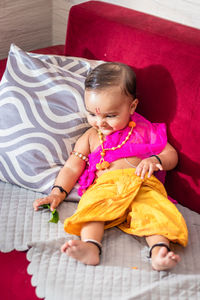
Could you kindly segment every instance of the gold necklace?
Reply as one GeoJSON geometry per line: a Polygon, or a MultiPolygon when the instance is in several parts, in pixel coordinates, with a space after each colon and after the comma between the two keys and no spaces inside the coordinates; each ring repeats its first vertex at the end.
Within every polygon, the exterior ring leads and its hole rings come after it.
{"type": "Polygon", "coordinates": [[[137,124],[133,121],[130,121],[128,125],[131,128],[128,134],[122,143],[115,147],[108,148],[104,148],[103,144],[104,142],[103,135],[101,131],[99,130],[98,132],[101,145],[102,150],[101,151],[100,153],[101,157],[100,162],[96,164],[96,168],[97,170],[101,170],[108,169],[110,167],[110,163],[109,162],[104,160],[104,157],[106,153],[106,151],[113,151],[117,149],[120,149],[129,139],[132,133],[133,129],[136,125],[137,124]]]}

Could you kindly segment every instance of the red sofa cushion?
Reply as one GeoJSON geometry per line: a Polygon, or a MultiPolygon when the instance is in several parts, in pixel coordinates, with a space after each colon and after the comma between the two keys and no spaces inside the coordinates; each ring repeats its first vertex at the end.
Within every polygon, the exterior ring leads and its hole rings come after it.
{"type": "MultiPolygon", "coordinates": [[[[141,101],[139,111],[145,116],[154,121],[164,121],[168,124],[170,141],[179,150],[179,166],[173,171],[167,173],[167,188],[171,196],[175,197],[181,203],[199,212],[200,208],[199,196],[200,192],[199,175],[199,160],[200,156],[198,142],[200,138],[198,122],[200,118],[199,97],[199,73],[200,65],[199,58],[200,42],[199,31],[188,27],[183,26],[131,10],[101,2],[91,1],[72,8],[70,15],[70,23],[68,28],[67,43],[65,49],[65,55],[80,56],[88,58],[110,60],[117,60],[130,64],[137,72],[139,97],[141,101]]],[[[14,252],[8,253],[0,253],[1,275],[1,298],[5,300],[15,299],[26,300],[34,300],[38,299],[33,288],[30,283],[30,278],[26,270],[28,263],[24,252],[14,252]]],[[[38,53],[63,55],[63,45],[33,51],[38,53]]],[[[0,60],[0,78],[2,77],[7,60],[0,60]]]]}
{"type": "MultiPolygon", "coordinates": [[[[25,252],[13,251],[9,253],[0,253],[0,257],[1,273],[0,277],[1,283],[1,299],[8,300],[12,299],[19,300],[35,300],[39,299],[35,293],[35,288],[31,284],[31,277],[27,273],[28,261],[26,260],[26,256],[25,252]]],[[[64,49],[64,45],[57,45],[59,46],[54,46],[46,48],[33,51],[32,52],[44,54],[52,54],[63,55],[64,49]]],[[[0,60],[0,79],[2,78],[6,65],[7,59],[3,59],[5,60],[0,60]]]]}
{"type": "Polygon", "coordinates": [[[2,77],[5,69],[6,67],[7,59],[2,59],[4,60],[0,60],[0,81],[2,77]]]}
{"type": "Polygon", "coordinates": [[[13,251],[9,253],[0,253],[1,274],[0,278],[1,282],[1,299],[4,300],[12,300],[10,299],[16,300],[20,299],[21,300],[37,300],[38,298],[35,293],[35,288],[31,284],[30,279],[31,281],[31,276],[27,274],[27,270],[28,262],[25,254],[26,253],[22,252],[13,251]]]}
{"type": "Polygon", "coordinates": [[[200,184],[199,173],[200,165],[199,161],[200,155],[200,149],[199,145],[200,135],[199,121],[200,117],[200,107],[199,103],[200,95],[199,83],[200,79],[200,31],[195,29],[122,7],[98,1],[90,1],[72,7],[70,12],[68,29],[66,38],[65,55],[81,56],[92,59],[101,59],[109,61],[120,61],[128,64],[135,69],[138,80],[138,96],[140,101],[139,112],[152,121],[157,122],[167,122],[169,142],[177,148],[179,155],[179,162],[175,170],[168,172],[166,179],[166,186],[170,195],[180,203],[200,213],[200,184]]]}

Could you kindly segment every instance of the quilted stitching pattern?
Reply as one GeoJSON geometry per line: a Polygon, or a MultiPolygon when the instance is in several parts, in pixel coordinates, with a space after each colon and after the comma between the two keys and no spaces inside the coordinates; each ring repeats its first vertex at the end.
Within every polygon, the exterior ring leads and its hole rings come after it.
{"type": "MultiPolygon", "coordinates": [[[[36,292],[37,296],[49,300],[63,300],[70,299],[91,300],[95,299],[102,300],[120,300],[141,299],[156,300],[199,299],[200,293],[199,285],[200,279],[200,265],[199,258],[194,261],[195,265],[189,266],[187,261],[193,259],[192,251],[200,244],[191,247],[190,250],[182,253],[182,261],[175,269],[170,272],[157,272],[152,270],[149,262],[146,257],[148,251],[146,246],[127,235],[117,230],[111,229],[106,232],[103,242],[103,252],[100,266],[86,266],[65,255],[60,253],[59,248],[67,238],[62,238],[47,242],[41,242],[32,244],[32,248],[28,251],[27,257],[30,262],[28,269],[28,273],[32,276],[32,284],[37,287],[36,292]],[[139,269],[133,269],[135,265],[139,269]]],[[[175,250],[180,252],[180,248],[175,250]]],[[[68,235],[67,239],[71,238],[68,235]]]]}
{"type": "MultiPolygon", "coordinates": [[[[1,230],[0,239],[0,250],[3,252],[9,252],[15,249],[21,251],[28,250],[28,244],[34,241],[43,241],[60,237],[65,235],[62,223],[60,221],[57,225],[53,223],[49,223],[50,216],[50,212],[43,210],[40,212],[34,212],[32,204],[35,199],[42,196],[42,194],[6,183],[0,181],[0,226],[1,230]]],[[[62,203],[58,211],[60,211],[61,218],[64,218],[72,214],[75,208],[75,203],[69,203],[68,205],[66,214],[63,217],[62,206],[66,212],[65,207],[66,203],[62,203]]]]}
{"type": "Polygon", "coordinates": [[[0,241],[0,250],[6,252],[10,251],[14,249],[21,250],[26,250],[29,246],[27,257],[30,262],[28,269],[28,273],[32,275],[32,283],[36,288],[37,296],[50,300],[64,300],[68,299],[73,300],[91,300],[95,299],[100,300],[128,300],[132,299],[165,300],[186,300],[191,299],[198,300],[200,297],[200,260],[199,256],[200,242],[200,218],[198,214],[180,205],[177,206],[185,218],[188,226],[189,234],[189,245],[184,249],[177,245],[171,245],[182,257],[181,263],[176,266],[176,268],[169,272],[157,272],[152,270],[150,262],[147,258],[148,250],[144,239],[136,238],[125,234],[116,228],[109,229],[105,233],[103,241],[103,251],[100,265],[95,267],[91,266],[86,266],[65,255],[60,252],[60,247],[66,239],[77,238],[64,232],[62,223],[65,218],[73,213],[77,204],[68,202],[63,203],[59,210],[61,222],[57,224],[48,223],[50,213],[43,211],[35,213],[32,208],[32,201],[40,194],[35,192],[18,187],[8,183],[0,182],[0,226],[1,230],[0,241]]]}

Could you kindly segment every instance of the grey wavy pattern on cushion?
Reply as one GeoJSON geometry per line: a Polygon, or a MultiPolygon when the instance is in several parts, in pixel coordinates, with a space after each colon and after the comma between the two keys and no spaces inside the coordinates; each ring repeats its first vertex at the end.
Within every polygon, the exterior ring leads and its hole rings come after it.
{"type": "Polygon", "coordinates": [[[96,60],[91,60],[83,58],[75,57],[68,57],[56,55],[46,55],[34,53],[27,53],[32,57],[39,58],[40,60],[56,65],[65,69],[83,76],[86,77],[90,70],[102,63],[104,63],[104,61],[96,60]]]}
{"type": "Polygon", "coordinates": [[[60,169],[64,164],[76,141],[89,126],[86,119],[85,110],[83,99],[84,87],[84,77],[76,73],[73,73],[57,65],[52,64],[30,55],[14,45],[12,45],[10,51],[6,70],[0,85],[0,112],[1,116],[0,123],[0,179],[27,188],[44,193],[49,193],[51,187],[60,169]]]}

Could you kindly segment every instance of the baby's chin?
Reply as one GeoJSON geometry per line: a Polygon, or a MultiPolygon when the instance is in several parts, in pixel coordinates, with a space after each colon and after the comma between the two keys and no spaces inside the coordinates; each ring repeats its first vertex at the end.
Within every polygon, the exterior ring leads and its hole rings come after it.
{"type": "Polygon", "coordinates": [[[113,133],[115,131],[112,129],[100,129],[101,133],[105,136],[107,136],[113,133]]]}

